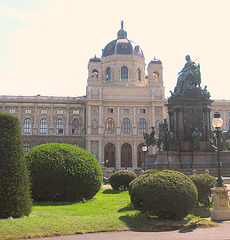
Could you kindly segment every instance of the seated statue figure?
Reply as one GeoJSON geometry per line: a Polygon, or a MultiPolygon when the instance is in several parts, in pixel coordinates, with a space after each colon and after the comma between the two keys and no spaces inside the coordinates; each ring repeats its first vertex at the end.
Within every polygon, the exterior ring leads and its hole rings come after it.
{"type": "Polygon", "coordinates": [[[181,89],[190,89],[194,88],[198,85],[200,87],[201,80],[200,71],[200,67],[199,63],[197,66],[194,62],[192,62],[189,55],[186,55],[186,58],[185,58],[187,62],[182,70],[178,73],[179,75],[177,82],[177,84],[174,90],[175,93],[179,93],[183,90],[181,89]]]}

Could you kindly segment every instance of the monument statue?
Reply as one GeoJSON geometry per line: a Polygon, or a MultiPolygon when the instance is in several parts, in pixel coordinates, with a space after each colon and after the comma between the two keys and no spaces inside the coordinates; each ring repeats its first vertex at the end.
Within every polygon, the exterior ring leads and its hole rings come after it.
{"type": "Polygon", "coordinates": [[[155,134],[155,130],[153,126],[152,129],[152,130],[150,134],[149,134],[146,132],[143,133],[144,138],[146,146],[150,146],[153,145],[153,147],[156,143],[155,134]]]}
{"type": "Polygon", "coordinates": [[[198,151],[196,150],[200,150],[200,140],[202,137],[202,133],[197,129],[199,128],[195,128],[194,132],[192,133],[193,143],[193,150],[198,151]]]}
{"type": "Polygon", "coordinates": [[[227,147],[227,140],[230,140],[230,129],[227,131],[223,131],[221,135],[222,139],[221,144],[221,150],[223,151],[227,151],[228,150],[227,147]]]}
{"type": "Polygon", "coordinates": [[[187,62],[184,67],[178,74],[177,84],[174,90],[174,93],[181,93],[183,89],[192,89],[198,87],[196,86],[200,87],[201,79],[200,68],[200,64],[196,65],[196,63],[191,61],[189,54],[188,56],[187,54],[185,58],[187,62]]]}
{"type": "Polygon", "coordinates": [[[168,151],[172,150],[174,141],[173,137],[173,133],[169,131],[168,126],[167,119],[163,119],[165,120],[161,123],[159,123],[159,133],[157,141],[158,152],[159,151],[161,150],[161,145],[163,142],[163,149],[164,151],[168,151]]]}

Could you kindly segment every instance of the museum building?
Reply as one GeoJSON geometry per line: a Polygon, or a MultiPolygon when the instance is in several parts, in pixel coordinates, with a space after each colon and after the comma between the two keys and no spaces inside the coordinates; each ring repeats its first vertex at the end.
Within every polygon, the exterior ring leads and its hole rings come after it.
{"type": "MultiPolygon", "coordinates": [[[[38,145],[53,142],[66,143],[78,146],[85,149],[93,154],[102,166],[119,169],[124,168],[134,169],[140,168],[143,162],[143,156],[142,147],[144,143],[143,132],[150,132],[153,125],[158,134],[158,123],[163,121],[164,118],[168,118],[163,80],[163,71],[162,62],[155,58],[148,63],[146,75],[146,65],[143,51],[139,45],[127,38],[127,33],[124,29],[122,24],[120,29],[117,34],[117,38],[108,43],[103,49],[101,59],[95,56],[89,60],[88,67],[88,76],[86,90],[86,96],[82,97],[52,97],[36,95],[31,97],[25,96],[0,96],[0,112],[10,113],[18,117],[21,123],[22,132],[24,140],[24,148],[26,152],[38,145]]],[[[224,130],[228,130],[230,119],[230,101],[224,100],[218,100],[212,103],[211,119],[214,111],[219,111],[224,121],[224,130]]],[[[149,152],[154,153],[155,147],[149,147],[149,152]]]]}

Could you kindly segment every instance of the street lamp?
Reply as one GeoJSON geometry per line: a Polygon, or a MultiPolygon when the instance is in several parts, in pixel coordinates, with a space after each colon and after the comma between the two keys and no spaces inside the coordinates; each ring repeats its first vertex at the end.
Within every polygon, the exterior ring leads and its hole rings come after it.
{"type": "Polygon", "coordinates": [[[147,150],[148,152],[148,147],[145,145],[143,145],[142,148],[142,150],[144,154],[144,172],[145,170],[145,157],[147,150]]]}
{"type": "Polygon", "coordinates": [[[220,113],[219,112],[215,112],[217,113],[214,113],[214,119],[212,120],[212,124],[215,129],[216,136],[217,140],[217,161],[218,171],[217,182],[216,187],[221,187],[223,186],[223,182],[221,174],[221,164],[222,166],[220,159],[220,145],[221,135],[221,131],[219,130],[222,126],[223,125],[223,121],[220,117],[220,113]]]}

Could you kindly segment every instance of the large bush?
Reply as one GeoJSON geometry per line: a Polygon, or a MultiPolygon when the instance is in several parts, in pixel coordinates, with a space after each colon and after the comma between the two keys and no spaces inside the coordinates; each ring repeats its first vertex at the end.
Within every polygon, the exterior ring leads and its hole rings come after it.
{"type": "Polygon", "coordinates": [[[139,210],[144,213],[157,216],[162,219],[181,219],[186,216],[197,201],[197,190],[190,178],[179,172],[167,170],[157,172],[146,177],[139,178],[139,180],[134,183],[130,191],[131,201],[135,209],[139,210]]]}
{"type": "Polygon", "coordinates": [[[131,190],[133,185],[138,181],[140,180],[138,179],[142,179],[147,177],[151,174],[154,174],[159,171],[155,169],[149,169],[143,172],[136,178],[130,182],[129,187],[129,194],[131,190]]]}
{"type": "Polygon", "coordinates": [[[114,190],[127,190],[129,185],[131,181],[137,177],[137,176],[134,172],[127,170],[120,170],[122,171],[118,171],[112,174],[109,181],[110,181],[110,184],[114,190]]]}
{"type": "Polygon", "coordinates": [[[209,199],[211,195],[211,188],[213,188],[215,186],[216,182],[216,178],[207,174],[198,174],[194,175],[191,175],[190,177],[194,183],[198,191],[198,202],[203,204],[206,206],[208,206],[210,203],[209,199]]]}
{"type": "Polygon", "coordinates": [[[89,153],[83,149],[67,144],[51,143],[38,146],[33,149],[25,155],[28,163],[28,167],[31,173],[32,193],[34,200],[39,201],[75,201],[92,198],[100,189],[102,181],[102,170],[97,160],[89,153]]]}
{"type": "Polygon", "coordinates": [[[4,114],[0,113],[0,218],[6,218],[11,217],[15,218],[23,216],[28,216],[31,211],[31,206],[30,187],[28,173],[24,156],[23,144],[19,120],[14,116],[8,114],[4,114]]]}

